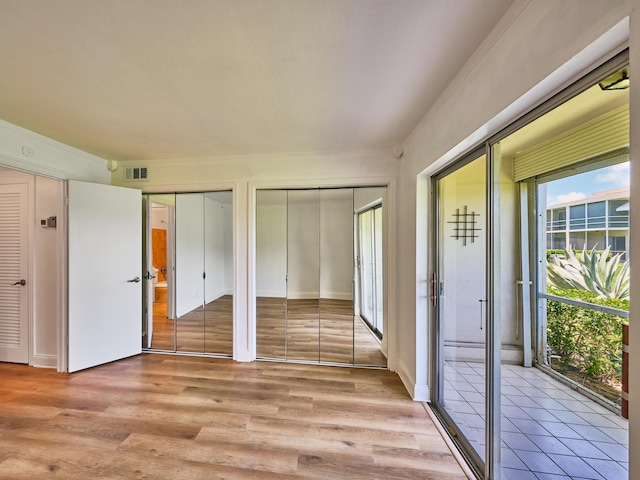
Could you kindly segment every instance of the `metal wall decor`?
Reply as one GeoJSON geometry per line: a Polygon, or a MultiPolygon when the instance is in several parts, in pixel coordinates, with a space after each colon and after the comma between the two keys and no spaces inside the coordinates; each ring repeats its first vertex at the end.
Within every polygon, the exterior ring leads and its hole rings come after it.
{"type": "Polygon", "coordinates": [[[470,239],[471,243],[474,243],[474,239],[478,237],[477,233],[482,229],[476,227],[477,222],[477,218],[481,214],[467,211],[467,206],[465,205],[461,214],[459,207],[457,208],[455,213],[453,214],[454,220],[447,222],[455,225],[454,228],[454,235],[450,235],[457,240],[462,238],[463,246],[467,246],[467,239],[470,239]]]}

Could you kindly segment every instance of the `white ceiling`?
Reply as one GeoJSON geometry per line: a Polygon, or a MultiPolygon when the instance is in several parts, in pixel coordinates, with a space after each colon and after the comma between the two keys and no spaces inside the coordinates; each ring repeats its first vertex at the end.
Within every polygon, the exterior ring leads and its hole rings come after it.
{"type": "Polygon", "coordinates": [[[283,152],[389,148],[404,140],[508,9],[514,0],[129,0],[0,0],[0,118],[108,159],[151,159],[283,152]]]}

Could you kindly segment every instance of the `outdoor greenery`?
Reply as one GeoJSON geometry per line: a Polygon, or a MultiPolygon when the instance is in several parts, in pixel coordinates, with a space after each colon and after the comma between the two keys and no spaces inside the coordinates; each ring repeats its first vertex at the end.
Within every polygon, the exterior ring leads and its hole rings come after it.
{"type": "MultiPolygon", "coordinates": [[[[622,326],[626,319],[617,315],[604,313],[590,308],[570,305],[564,302],[547,300],[547,343],[554,357],[551,365],[563,373],[578,379],[599,393],[615,401],[619,399],[619,388],[621,381],[622,357],[622,326]]],[[[611,254],[608,248],[602,251],[590,250],[574,251],[571,247],[564,251],[547,251],[547,293],[557,296],[629,311],[629,261],[621,262],[622,254],[611,254]]]]}
{"type": "MultiPolygon", "coordinates": [[[[616,315],[603,313],[592,309],[570,305],[562,302],[547,300],[547,343],[557,357],[561,373],[571,369],[576,370],[587,377],[618,388],[621,381],[622,347],[622,325],[627,319],[616,315]]],[[[549,285],[547,290],[549,294],[624,310],[629,310],[629,300],[603,298],[583,290],[571,289],[562,289],[549,285]]]]}
{"type": "Polygon", "coordinates": [[[547,275],[549,283],[555,287],[569,290],[573,289],[586,291],[594,294],[599,298],[629,299],[629,261],[621,262],[622,253],[611,255],[608,247],[603,251],[596,251],[595,248],[590,251],[583,249],[582,253],[578,253],[570,247],[564,251],[564,258],[554,255],[554,259],[547,264],[547,275]]]}

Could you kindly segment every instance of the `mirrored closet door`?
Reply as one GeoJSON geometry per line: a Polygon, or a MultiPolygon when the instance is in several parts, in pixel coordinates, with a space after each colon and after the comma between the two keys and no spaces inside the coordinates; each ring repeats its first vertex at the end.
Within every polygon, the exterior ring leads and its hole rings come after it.
{"type": "Polygon", "coordinates": [[[233,334],[232,199],[232,191],[218,192],[204,192],[146,196],[148,225],[145,257],[147,273],[146,290],[146,313],[143,346],[148,349],[180,352],[231,356],[233,352],[233,334]]]}
{"type": "MultiPolygon", "coordinates": [[[[257,191],[256,210],[256,350],[258,358],[279,359],[293,362],[385,366],[386,359],[382,352],[382,337],[377,335],[356,311],[360,296],[355,294],[357,241],[357,230],[354,221],[357,215],[357,202],[382,205],[387,188],[339,188],[335,189],[261,190],[257,191]]],[[[384,277],[382,269],[380,273],[381,285],[384,277]]]]}

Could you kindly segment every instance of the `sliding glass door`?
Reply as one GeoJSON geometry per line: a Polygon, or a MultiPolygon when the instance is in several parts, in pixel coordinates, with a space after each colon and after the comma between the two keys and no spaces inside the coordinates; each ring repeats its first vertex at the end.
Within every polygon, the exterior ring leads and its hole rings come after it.
{"type": "Polygon", "coordinates": [[[628,307],[629,180],[629,129],[626,58],[624,53],[574,85],[432,177],[433,257],[431,295],[435,332],[432,406],[479,479],[559,478],[627,478],[627,425],[616,402],[623,398],[625,364],[622,341],[628,307]]]}
{"type": "Polygon", "coordinates": [[[436,297],[437,309],[437,326],[438,378],[435,404],[458,441],[480,470],[484,470],[486,429],[485,406],[486,399],[487,317],[487,210],[486,161],[485,154],[467,159],[454,169],[444,173],[435,179],[437,230],[437,272],[432,287],[436,297]]]}

